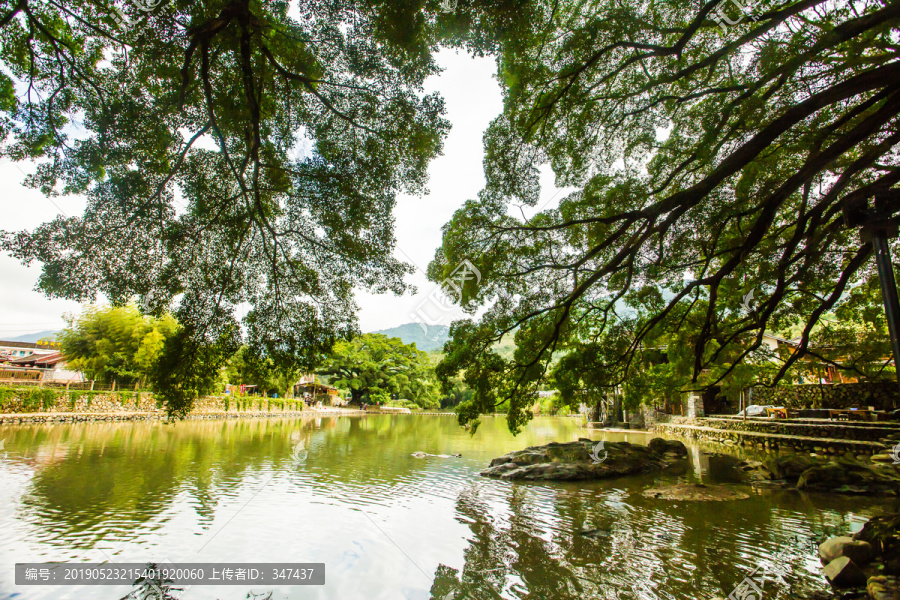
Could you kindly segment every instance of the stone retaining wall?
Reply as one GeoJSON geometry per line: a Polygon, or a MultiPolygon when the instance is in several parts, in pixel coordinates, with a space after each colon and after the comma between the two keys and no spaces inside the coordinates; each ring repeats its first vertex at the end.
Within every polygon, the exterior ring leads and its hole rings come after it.
{"type": "Polygon", "coordinates": [[[893,410],[892,400],[900,397],[900,385],[893,381],[875,381],[871,382],[838,384],[808,384],[777,386],[772,388],[753,387],[752,396],[752,403],[758,405],[766,404],[796,408],[862,408],[873,405],[876,410],[893,410]]]}
{"type": "MultiPolygon", "coordinates": [[[[11,424],[58,423],[132,421],[158,421],[167,419],[165,411],[153,412],[117,412],[94,413],[90,412],[76,413],[50,412],[33,414],[25,413],[16,413],[0,414],[0,425],[11,424]]],[[[235,418],[303,417],[308,416],[331,416],[336,411],[319,412],[311,410],[306,411],[262,412],[227,412],[196,414],[188,414],[186,420],[211,420],[235,418]]],[[[342,415],[359,411],[341,411],[342,415]]]]}
{"type": "Polygon", "coordinates": [[[782,420],[743,420],[706,418],[696,420],[691,424],[733,431],[748,431],[760,433],[772,433],[784,435],[795,435],[809,437],[838,438],[844,439],[878,441],[889,435],[898,431],[896,426],[876,427],[878,426],[864,427],[838,423],[800,423],[786,422],[782,420]]]}
{"type": "MultiPolygon", "coordinates": [[[[89,413],[93,414],[126,412],[137,413],[164,413],[160,402],[151,393],[126,391],[118,392],[65,391],[46,388],[15,389],[9,388],[0,388],[0,414],[19,413],[89,413]]],[[[252,397],[217,397],[202,397],[195,402],[191,415],[230,413],[267,413],[300,412],[304,410],[303,400],[288,398],[281,399],[252,397]]]]}
{"type": "Polygon", "coordinates": [[[871,441],[814,438],[745,431],[723,430],[704,427],[699,424],[694,426],[671,423],[658,423],[653,431],[660,434],[697,440],[714,442],[732,446],[750,446],[770,451],[787,449],[799,452],[814,452],[822,454],[845,454],[849,452],[858,456],[867,456],[884,451],[885,447],[883,443],[871,441]]]}

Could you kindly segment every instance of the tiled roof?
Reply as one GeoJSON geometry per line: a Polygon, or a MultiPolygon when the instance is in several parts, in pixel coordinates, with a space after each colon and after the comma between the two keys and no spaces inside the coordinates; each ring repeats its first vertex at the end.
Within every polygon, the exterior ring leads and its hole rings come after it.
{"type": "Polygon", "coordinates": [[[64,359],[60,351],[47,354],[34,354],[27,356],[15,358],[14,360],[10,361],[13,364],[24,364],[33,363],[37,366],[52,366],[64,359]]]}

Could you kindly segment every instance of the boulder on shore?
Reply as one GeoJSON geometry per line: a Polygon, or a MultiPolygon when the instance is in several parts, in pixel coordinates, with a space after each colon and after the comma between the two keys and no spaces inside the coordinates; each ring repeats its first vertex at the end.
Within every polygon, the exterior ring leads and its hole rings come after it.
{"type": "Polygon", "coordinates": [[[687,449],[681,442],[654,438],[647,447],[626,442],[604,442],[581,438],[577,442],[561,443],[554,442],[543,446],[533,446],[520,451],[516,451],[492,460],[489,467],[481,472],[482,476],[512,480],[562,480],[566,481],[604,479],[661,470],[687,456],[687,449]]]}
{"type": "Polygon", "coordinates": [[[827,540],[819,545],[819,555],[821,560],[826,564],[842,556],[849,557],[857,566],[863,566],[867,564],[874,558],[875,554],[872,545],[865,541],[861,540],[854,540],[853,538],[845,536],[839,536],[827,540]]]}
{"type": "Polygon", "coordinates": [[[783,455],[767,459],[762,462],[750,461],[743,461],[739,466],[756,485],[775,485],[789,487],[807,491],[854,494],[878,494],[896,496],[900,491],[900,478],[895,471],[878,465],[874,467],[862,464],[854,460],[842,458],[821,459],[798,455],[783,455]]]}
{"type": "Polygon", "coordinates": [[[878,471],[864,465],[847,461],[834,462],[812,467],[803,472],[796,483],[798,490],[846,493],[896,495],[900,490],[900,479],[893,475],[878,471]]]}
{"type": "Polygon", "coordinates": [[[866,584],[867,578],[861,569],[848,557],[842,556],[828,563],[824,568],[826,576],[832,585],[837,588],[861,586],[866,584]]]}
{"type": "Polygon", "coordinates": [[[860,531],[853,535],[853,539],[868,542],[879,555],[885,566],[885,574],[900,574],[900,512],[871,518],[860,531]]]}

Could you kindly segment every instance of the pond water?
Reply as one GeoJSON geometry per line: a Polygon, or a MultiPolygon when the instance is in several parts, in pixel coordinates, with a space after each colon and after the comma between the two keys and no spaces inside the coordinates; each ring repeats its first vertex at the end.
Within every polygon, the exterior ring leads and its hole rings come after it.
{"type": "Polygon", "coordinates": [[[117,600],[131,591],[128,586],[15,587],[12,565],[17,562],[314,562],[326,564],[326,585],[289,587],[193,586],[178,595],[186,600],[231,600],[271,592],[273,599],[581,599],[724,598],[758,565],[770,569],[763,597],[772,598],[826,589],[812,546],[824,537],[858,530],[869,517],[898,509],[894,501],[755,489],[736,483],[752,496],[747,500],[709,503],[674,502],[644,498],[641,492],[651,486],[674,481],[735,482],[738,476],[725,459],[707,455],[707,448],[691,445],[685,467],[673,473],[578,484],[524,484],[490,480],[477,475],[494,457],[526,446],[586,437],[646,444],[649,434],[588,432],[569,418],[537,418],[517,438],[508,433],[503,418],[486,418],[474,437],[459,428],[453,416],[411,415],[372,415],[328,418],[191,421],[170,424],[141,422],[0,426],[0,599],[117,600]],[[462,453],[462,458],[413,458],[413,451],[441,454],[462,453]],[[593,537],[578,535],[583,530],[601,530],[593,537]]]}

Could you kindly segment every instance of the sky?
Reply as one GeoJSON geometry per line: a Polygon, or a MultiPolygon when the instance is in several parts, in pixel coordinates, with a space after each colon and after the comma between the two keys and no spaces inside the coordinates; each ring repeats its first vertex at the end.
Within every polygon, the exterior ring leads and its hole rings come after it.
{"type": "MultiPolygon", "coordinates": [[[[417,293],[401,296],[372,294],[362,290],[357,291],[359,328],[365,332],[389,328],[415,321],[413,315],[432,299],[436,285],[428,281],[424,273],[441,242],[441,228],[465,201],[475,197],[484,184],[482,136],[488,125],[502,110],[501,89],[495,77],[496,64],[493,58],[475,58],[453,50],[442,50],[436,57],[444,71],[426,81],[426,92],[437,91],[445,98],[446,116],[453,126],[445,141],[443,154],[432,161],[429,170],[428,194],[423,196],[400,195],[394,211],[397,243],[395,257],[417,268],[405,281],[417,288],[417,293]]],[[[41,272],[37,263],[27,267],[5,253],[0,253],[0,339],[46,330],[57,330],[65,325],[63,314],[78,314],[82,308],[79,303],[61,299],[50,299],[33,289],[41,272]]],[[[39,192],[21,185],[25,174],[33,170],[33,165],[0,161],[0,186],[6,191],[0,198],[0,230],[13,231],[34,227],[54,218],[59,213],[69,216],[80,214],[84,208],[84,198],[70,197],[49,199],[39,192]]],[[[545,172],[542,178],[542,197],[539,207],[559,197],[551,173],[545,172]]]]}

